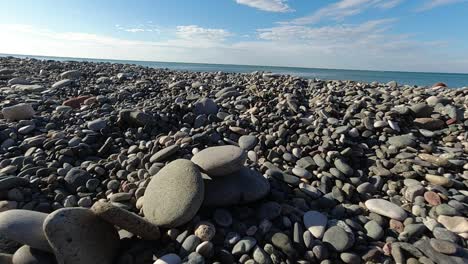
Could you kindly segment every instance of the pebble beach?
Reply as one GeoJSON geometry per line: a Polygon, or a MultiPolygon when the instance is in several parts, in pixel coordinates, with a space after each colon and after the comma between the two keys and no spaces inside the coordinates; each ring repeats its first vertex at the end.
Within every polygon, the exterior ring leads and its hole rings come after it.
{"type": "Polygon", "coordinates": [[[468,88],[449,88],[442,82],[426,87],[404,85],[394,81],[387,83],[308,79],[265,72],[239,73],[174,71],[127,64],[44,60],[0,56],[0,264],[173,264],[234,263],[251,264],[314,263],[461,264],[468,263],[468,88]]]}

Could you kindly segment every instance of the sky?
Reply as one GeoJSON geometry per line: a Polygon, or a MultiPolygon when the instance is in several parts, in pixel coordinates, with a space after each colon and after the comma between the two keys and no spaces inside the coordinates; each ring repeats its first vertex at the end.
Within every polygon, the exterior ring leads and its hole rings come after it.
{"type": "Polygon", "coordinates": [[[468,73],[468,0],[197,0],[79,0],[75,1],[45,0],[0,0],[0,53],[71,57],[157,61],[260,65],[320,68],[468,73]]]}

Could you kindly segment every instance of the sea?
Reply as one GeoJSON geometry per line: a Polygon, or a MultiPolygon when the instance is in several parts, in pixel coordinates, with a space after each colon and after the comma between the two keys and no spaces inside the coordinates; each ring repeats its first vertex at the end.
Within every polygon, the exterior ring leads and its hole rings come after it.
{"type": "Polygon", "coordinates": [[[168,62],[119,60],[80,58],[40,56],[32,55],[0,54],[0,56],[12,56],[22,58],[34,58],[42,60],[71,61],[81,61],[102,62],[132,64],[155,68],[165,68],[175,70],[198,72],[215,72],[220,71],[234,73],[250,73],[256,71],[268,72],[302,77],[311,79],[314,78],[324,80],[350,80],[370,83],[376,81],[376,82],[385,83],[392,81],[396,81],[400,84],[423,86],[431,86],[436,83],[441,82],[452,88],[468,87],[468,74],[460,73],[444,73],[422,72],[384,71],[359,70],[337,69],[310,68],[269,66],[247,65],[215,64],[168,62]]]}

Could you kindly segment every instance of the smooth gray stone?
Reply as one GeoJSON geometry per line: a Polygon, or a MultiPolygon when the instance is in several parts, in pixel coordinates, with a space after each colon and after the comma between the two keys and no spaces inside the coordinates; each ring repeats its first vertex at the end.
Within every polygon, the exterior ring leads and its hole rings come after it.
{"type": "Polygon", "coordinates": [[[38,249],[51,252],[52,250],[47,240],[42,228],[44,221],[48,214],[33,211],[17,209],[13,209],[0,213],[0,233],[4,236],[12,240],[32,247],[38,249]]]}
{"type": "Polygon", "coordinates": [[[198,211],[204,199],[205,187],[201,174],[197,167],[191,161],[184,159],[178,159],[170,163],[161,169],[151,180],[146,189],[143,200],[143,211],[146,219],[157,226],[170,227],[176,227],[184,224],[191,220],[198,211]]]}

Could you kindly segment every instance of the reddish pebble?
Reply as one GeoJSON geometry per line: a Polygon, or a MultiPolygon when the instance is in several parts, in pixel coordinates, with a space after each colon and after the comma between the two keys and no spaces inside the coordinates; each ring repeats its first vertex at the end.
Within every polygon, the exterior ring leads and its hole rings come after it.
{"type": "Polygon", "coordinates": [[[404,227],[403,223],[399,221],[394,219],[390,219],[389,223],[390,229],[394,230],[399,233],[403,232],[404,228],[404,227]]]}
{"type": "Polygon", "coordinates": [[[440,82],[436,83],[431,87],[446,87],[448,86],[444,83],[440,82]]]}
{"type": "Polygon", "coordinates": [[[75,108],[80,108],[81,104],[87,99],[91,97],[89,96],[81,96],[77,97],[71,98],[63,102],[63,105],[71,107],[77,109],[75,108]]]}
{"type": "Polygon", "coordinates": [[[452,118],[452,119],[447,120],[446,123],[448,125],[449,125],[453,124],[457,122],[457,120],[452,118]]]}
{"type": "Polygon", "coordinates": [[[390,242],[389,242],[385,244],[382,249],[384,253],[386,256],[390,256],[391,255],[391,251],[392,247],[390,242]]]}
{"type": "Polygon", "coordinates": [[[424,193],[424,197],[427,203],[428,203],[433,206],[436,206],[441,204],[441,200],[440,196],[436,193],[432,191],[429,191],[424,193]]]}
{"type": "Polygon", "coordinates": [[[96,98],[97,97],[91,97],[87,99],[82,103],[86,105],[91,105],[95,103],[97,101],[96,98]]]}

